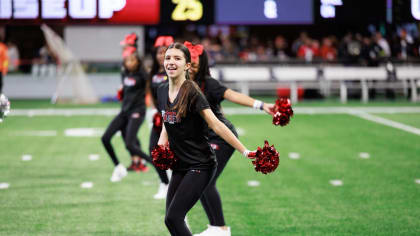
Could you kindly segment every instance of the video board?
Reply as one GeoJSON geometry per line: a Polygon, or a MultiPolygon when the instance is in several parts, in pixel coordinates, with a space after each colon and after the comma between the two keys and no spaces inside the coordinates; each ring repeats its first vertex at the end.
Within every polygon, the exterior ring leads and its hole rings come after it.
{"type": "Polygon", "coordinates": [[[260,1],[252,0],[215,0],[215,23],[220,24],[256,25],[265,24],[313,24],[313,0],[258,0],[260,1]]]}

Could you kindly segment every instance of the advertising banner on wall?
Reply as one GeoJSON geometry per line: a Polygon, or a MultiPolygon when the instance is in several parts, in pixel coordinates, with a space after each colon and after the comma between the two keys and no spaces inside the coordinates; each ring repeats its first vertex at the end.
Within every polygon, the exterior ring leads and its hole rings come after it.
{"type": "Polygon", "coordinates": [[[160,19],[160,0],[1,0],[0,5],[0,23],[33,24],[50,23],[73,24],[81,23],[126,24],[158,24],[160,19]]]}

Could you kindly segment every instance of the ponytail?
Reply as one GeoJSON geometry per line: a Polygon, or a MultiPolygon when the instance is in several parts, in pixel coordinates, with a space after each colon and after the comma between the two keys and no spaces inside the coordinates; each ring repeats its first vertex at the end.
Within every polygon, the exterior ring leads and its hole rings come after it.
{"type": "Polygon", "coordinates": [[[201,92],[197,84],[188,78],[182,85],[179,91],[179,98],[176,104],[174,105],[173,110],[177,110],[177,119],[180,119],[186,117],[188,111],[191,111],[196,102],[197,98],[200,94],[201,92]]]}

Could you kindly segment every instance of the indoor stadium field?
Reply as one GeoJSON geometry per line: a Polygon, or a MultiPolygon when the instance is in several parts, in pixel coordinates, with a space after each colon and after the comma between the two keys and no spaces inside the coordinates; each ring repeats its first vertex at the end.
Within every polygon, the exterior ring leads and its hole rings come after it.
{"type": "MultiPolygon", "coordinates": [[[[265,138],[280,152],[280,163],[275,172],[265,175],[255,171],[250,160],[235,152],[218,182],[218,187],[222,197],[225,217],[233,235],[255,235],[262,236],[285,235],[419,235],[420,213],[420,106],[403,100],[395,102],[373,102],[366,104],[350,101],[346,106],[332,100],[325,102],[302,102],[293,106],[295,113],[287,127],[272,126],[271,118],[263,113],[224,102],[223,106],[227,116],[237,128],[242,142],[249,147],[262,146],[265,138]]],[[[11,100],[13,111],[0,126],[0,147],[1,153],[0,176],[0,235],[14,236],[77,235],[129,235],[164,236],[169,235],[164,224],[165,201],[151,199],[158,185],[157,174],[151,169],[145,173],[130,173],[121,182],[113,183],[109,181],[113,166],[100,142],[100,136],[119,107],[117,103],[86,106],[68,105],[50,105],[48,101],[33,101],[11,100]]],[[[188,222],[193,233],[201,232],[209,222],[199,202],[188,214],[188,222]]],[[[120,137],[116,136],[112,141],[122,162],[126,165],[131,161],[120,137]]],[[[147,150],[150,125],[143,125],[138,135],[141,140],[143,150],[147,150]]],[[[267,103],[275,98],[263,98],[267,103]]]]}
{"type": "Polygon", "coordinates": [[[102,0],[0,0],[0,236],[377,236],[420,236],[420,0],[102,0]]]}

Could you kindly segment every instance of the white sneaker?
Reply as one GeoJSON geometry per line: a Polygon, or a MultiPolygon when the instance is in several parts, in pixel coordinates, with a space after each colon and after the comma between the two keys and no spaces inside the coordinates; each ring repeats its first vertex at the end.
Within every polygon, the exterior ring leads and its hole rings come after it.
{"type": "Polygon", "coordinates": [[[194,236],[231,236],[231,232],[230,227],[227,227],[227,230],[223,230],[221,227],[208,225],[208,228],[204,231],[198,234],[194,234],[194,236]]]}
{"type": "Polygon", "coordinates": [[[122,180],[126,175],[127,177],[127,171],[125,167],[121,164],[118,164],[114,169],[112,175],[110,179],[111,182],[118,182],[122,180]]]}
{"type": "Polygon", "coordinates": [[[169,182],[170,180],[172,175],[172,171],[173,170],[169,169],[165,171],[167,172],[166,173],[168,177],[169,182]]]}
{"type": "Polygon", "coordinates": [[[184,220],[187,227],[190,231],[191,231],[191,230],[188,220],[187,216],[185,216],[184,220]]]}
{"type": "Polygon", "coordinates": [[[158,191],[153,197],[155,199],[165,199],[167,194],[168,189],[168,185],[163,183],[160,183],[158,191]]]}

